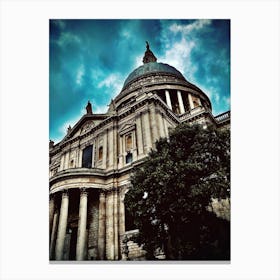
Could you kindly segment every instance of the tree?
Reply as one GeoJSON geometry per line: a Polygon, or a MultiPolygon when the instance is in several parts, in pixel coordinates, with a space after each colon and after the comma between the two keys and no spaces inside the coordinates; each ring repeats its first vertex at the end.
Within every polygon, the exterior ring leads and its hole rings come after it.
{"type": "Polygon", "coordinates": [[[139,229],[139,234],[136,241],[144,246],[148,259],[154,259],[155,251],[159,248],[163,249],[166,259],[211,260],[229,259],[230,251],[230,225],[229,221],[217,217],[211,206],[211,199],[225,199],[230,197],[230,134],[228,130],[218,130],[213,127],[204,128],[198,125],[179,124],[170,134],[169,139],[163,138],[156,142],[156,149],[151,151],[141,166],[135,169],[131,178],[131,187],[125,196],[125,204],[134,221],[135,227],[139,229]]]}

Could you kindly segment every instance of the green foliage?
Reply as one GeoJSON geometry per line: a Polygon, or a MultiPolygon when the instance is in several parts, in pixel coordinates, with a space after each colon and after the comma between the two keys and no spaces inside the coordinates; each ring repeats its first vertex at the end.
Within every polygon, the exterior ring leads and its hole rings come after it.
{"type": "Polygon", "coordinates": [[[230,131],[217,130],[212,127],[204,129],[198,125],[191,126],[184,124],[180,124],[171,133],[169,139],[160,139],[156,144],[156,150],[152,150],[142,165],[136,169],[131,178],[132,186],[126,195],[125,202],[127,209],[134,220],[135,226],[140,232],[137,242],[144,245],[148,259],[153,259],[155,250],[159,248],[163,248],[167,259],[229,259],[229,222],[218,218],[212,213],[207,210],[212,198],[225,198],[230,196],[230,131]]]}

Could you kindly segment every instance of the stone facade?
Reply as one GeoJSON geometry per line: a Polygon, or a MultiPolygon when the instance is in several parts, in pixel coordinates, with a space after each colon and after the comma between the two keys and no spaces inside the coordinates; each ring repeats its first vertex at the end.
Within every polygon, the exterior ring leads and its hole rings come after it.
{"type": "MultiPolygon", "coordinates": [[[[123,252],[123,239],[126,234],[124,197],[130,183],[129,179],[132,168],[141,164],[142,159],[155,147],[155,142],[161,137],[168,137],[169,131],[181,122],[198,123],[205,125],[211,124],[223,128],[229,128],[230,122],[230,112],[214,117],[211,111],[211,103],[208,97],[196,86],[186,81],[182,74],[173,67],[148,60],[152,57],[150,49],[148,55],[144,61],[144,73],[140,68],[126,80],[123,88],[119,95],[111,102],[107,113],[101,114],[92,113],[90,102],[86,105],[86,112],[73,128],[69,127],[67,134],[61,142],[55,145],[50,140],[50,179],[49,220],[50,242],[50,260],[123,260],[128,258],[123,252]]],[[[144,251],[136,244],[129,241],[129,259],[144,260],[144,251]]]]}

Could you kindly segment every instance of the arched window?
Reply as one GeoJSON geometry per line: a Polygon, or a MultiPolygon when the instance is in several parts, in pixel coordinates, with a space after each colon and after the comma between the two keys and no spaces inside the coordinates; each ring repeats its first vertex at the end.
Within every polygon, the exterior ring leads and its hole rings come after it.
{"type": "Polygon", "coordinates": [[[99,147],[98,156],[98,160],[101,160],[103,157],[103,147],[101,147],[103,146],[99,147]]]}

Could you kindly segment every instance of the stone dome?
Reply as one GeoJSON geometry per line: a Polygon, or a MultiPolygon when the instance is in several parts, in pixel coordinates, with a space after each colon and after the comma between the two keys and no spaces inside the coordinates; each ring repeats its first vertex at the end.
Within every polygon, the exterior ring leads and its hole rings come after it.
{"type": "Polygon", "coordinates": [[[211,109],[211,103],[206,94],[193,84],[187,81],[181,72],[176,69],[176,68],[165,63],[157,62],[157,59],[151,50],[150,50],[148,42],[146,42],[146,51],[143,58],[143,64],[130,73],[124,82],[123,87],[119,94],[115,97],[113,104],[109,109],[113,111],[113,108],[122,108],[130,105],[137,96],[141,95],[143,91],[158,95],[169,107],[172,110],[177,114],[183,113],[198,106],[206,107],[211,109]],[[182,109],[178,110],[179,103],[182,109]],[[182,96],[179,99],[178,95],[182,96]]]}
{"type": "Polygon", "coordinates": [[[127,78],[124,83],[123,90],[130,83],[138,79],[153,73],[168,74],[174,75],[175,76],[179,79],[186,81],[186,80],[182,74],[175,68],[167,64],[154,62],[149,62],[137,68],[132,72],[131,72],[127,78]]]}

